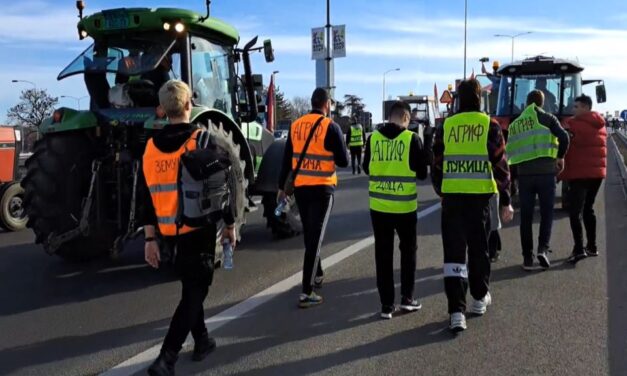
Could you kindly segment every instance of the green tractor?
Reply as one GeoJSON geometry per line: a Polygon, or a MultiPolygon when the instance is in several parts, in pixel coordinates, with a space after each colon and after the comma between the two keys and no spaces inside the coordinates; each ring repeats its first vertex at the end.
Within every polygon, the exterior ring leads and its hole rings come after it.
{"type": "Polygon", "coordinates": [[[206,15],[187,10],[163,8],[156,9],[130,8],[105,10],[83,18],[84,2],[76,1],[79,12],[78,35],[80,39],[92,38],[94,42],[59,74],[58,80],[82,74],[90,99],[89,111],[60,108],[40,126],[42,136],[35,146],[33,155],[26,163],[27,173],[22,183],[25,190],[24,203],[29,219],[28,224],[46,251],[69,260],[88,260],[108,253],[116,255],[128,240],[142,233],[137,221],[140,210],[141,161],[147,140],[167,124],[167,120],[158,107],[158,89],[169,79],[181,79],[192,88],[194,105],[192,122],[206,128],[229,151],[237,178],[237,198],[238,228],[243,227],[247,212],[255,209],[252,195],[262,195],[269,227],[279,236],[292,235],[294,219],[273,217],[280,162],[285,142],[275,142],[273,135],[256,120],[265,109],[257,103],[262,87],[261,76],[251,74],[250,54],[263,51],[267,62],[274,60],[271,42],[267,39],[261,47],[256,47],[256,37],[242,48],[238,48],[239,36],[235,28],[209,15],[209,0],[206,15]],[[243,65],[243,76],[237,74],[243,65]]]}

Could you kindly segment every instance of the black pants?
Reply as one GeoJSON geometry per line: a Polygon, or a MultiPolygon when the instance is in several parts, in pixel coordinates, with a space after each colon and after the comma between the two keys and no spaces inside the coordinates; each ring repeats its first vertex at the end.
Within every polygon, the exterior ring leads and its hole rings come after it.
{"type": "Polygon", "coordinates": [[[360,146],[356,147],[352,146],[354,147],[350,147],[351,161],[353,175],[357,170],[360,174],[361,173],[362,153],[362,147],[360,146]]]}
{"type": "Polygon", "coordinates": [[[309,295],[313,290],[314,276],[323,276],[323,271],[320,260],[320,252],[334,200],[333,194],[322,186],[316,186],[312,187],[299,187],[295,189],[295,197],[299,210],[303,228],[305,251],[303,266],[302,292],[309,295]]]}
{"type": "Polygon", "coordinates": [[[210,226],[179,236],[178,240],[174,237],[166,238],[167,246],[176,247],[176,252],[175,266],[179,274],[182,285],[181,299],[171,320],[168,332],[164,340],[162,349],[177,353],[179,352],[187,336],[191,332],[195,340],[201,338],[207,331],[204,320],[204,312],[203,303],[208,293],[208,289],[212,282],[213,276],[213,265],[215,254],[216,232],[215,226],[210,226]]]}
{"type": "Polygon", "coordinates": [[[471,295],[476,299],[482,299],[488,291],[491,270],[488,252],[488,235],[490,230],[489,207],[489,198],[466,195],[457,195],[453,196],[445,196],[442,205],[442,234],[444,254],[444,282],[448,303],[448,313],[464,312],[466,308],[466,295],[469,285],[471,295]]]}
{"type": "Polygon", "coordinates": [[[501,251],[502,247],[500,235],[498,230],[494,230],[489,233],[489,254],[490,258],[492,258],[496,256],[501,251]]]}
{"type": "Polygon", "coordinates": [[[400,242],[399,246],[401,257],[401,296],[409,299],[413,298],[415,279],[417,244],[416,232],[417,216],[415,211],[407,214],[396,214],[384,213],[370,210],[375,242],[375,258],[377,281],[377,286],[382,306],[393,306],[395,298],[393,259],[394,251],[394,232],[398,234],[400,242]]]}
{"type": "Polygon", "coordinates": [[[533,232],[532,228],[535,206],[536,194],[538,196],[540,207],[540,229],[538,239],[538,250],[547,251],[550,247],[550,241],[552,229],[556,184],[556,179],[554,175],[550,174],[543,175],[522,175],[518,176],[519,184],[520,208],[521,221],[520,224],[520,236],[523,256],[532,256],[534,247],[533,242],[533,232]]]}
{"type": "Polygon", "coordinates": [[[586,234],[588,248],[596,248],[596,218],[593,207],[595,200],[603,179],[576,179],[569,181],[568,199],[570,223],[574,241],[574,250],[578,252],[582,252],[584,248],[583,237],[582,218],[586,234]]]}

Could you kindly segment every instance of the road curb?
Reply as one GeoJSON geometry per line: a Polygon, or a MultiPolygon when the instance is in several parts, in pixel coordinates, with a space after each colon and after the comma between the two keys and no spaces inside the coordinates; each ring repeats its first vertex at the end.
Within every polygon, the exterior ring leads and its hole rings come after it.
{"type": "MultiPolygon", "coordinates": [[[[620,178],[621,178],[624,197],[627,199],[627,167],[625,161],[616,144],[613,137],[610,137],[611,143],[613,145],[612,149],[616,158],[616,162],[618,166],[620,178]]],[[[617,134],[619,138],[621,138],[627,146],[627,138],[619,132],[613,132],[613,134],[617,134]]]]}

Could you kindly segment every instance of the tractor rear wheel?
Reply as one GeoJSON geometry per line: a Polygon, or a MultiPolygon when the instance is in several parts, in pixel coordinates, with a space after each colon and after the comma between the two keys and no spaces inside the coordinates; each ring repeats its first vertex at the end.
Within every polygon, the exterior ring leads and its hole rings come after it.
{"type": "MultiPolygon", "coordinates": [[[[46,135],[36,143],[34,153],[26,162],[27,173],[21,184],[25,188],[24,204],[28,220],[27,226],[34,230],[36,237],[36,243],[45,244],[51,235],[60,235],[79,226],[83,204],[88,192],[92,173],[91,166],[95,156],[95,145],[85,133],[68,132],[56,134],[46,135]]],[[[91,226],[87,235],[82,235],[61,245],[56,251],[59,256],[70,261],[86,261],[106,254],[111,248],[113,239],[104,228],[98,228],[91,226]]],[[[94,196],[91,213],[96,212],[97,202],[94,196]]]]}
{"type": "Polygon", "coordinates": [[[262,200],[262,204],[264,208],[264,217],[266,217],[267,227],[271,229],[273,236],[277,239],[284,239],[292,237],[299,234],[302,230],[298,209],[294,203],[287,212],[278,217],[275,214],[275,210],[277,206],[277,195],[273,193],[264,193],[262,200]]]}
{"type": "Polygon", "coordinates": [[[0,191],[0,225],[10,231],[18,231],[22,230],[26,227],[27,219],[23,206],[24,189],[16,182],[5,184],[0,191]]]}

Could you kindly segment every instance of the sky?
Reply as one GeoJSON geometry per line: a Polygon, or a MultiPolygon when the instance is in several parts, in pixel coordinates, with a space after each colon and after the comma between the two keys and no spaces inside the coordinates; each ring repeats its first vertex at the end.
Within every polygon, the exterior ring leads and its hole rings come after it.
{"type": "MultiPolygon", "coordinates": [[[[362,97],[374,120],[380,119],[384,71],[401,68],[386,75],[386,94],[393,96],[415,93],[432,95],[435,82],[440,92],[464,74],[464,1],[392,0],[331,0],[331,24],[346,24],[347,58],[335,59],[336,97],[352,94],[362,97]]],[[[502,1],[468,0],[468,36],[467,53],[468,75],[473,70],[480,72],[479,58],[485,57],[505,63],[511,61],[511,38],[495,38],[493,34],[533,33],[516,39],[515,60],[540,54],[576,60],[585,67],[584,79],[604,79],[607,87],[607,103],[594,106],[600,112],[627,109],[627,0],[582,0],[560,1],[548,0],[502,1]]],[[[77,13],[74,0],[0,0],[0,122],[6,121],[6,111],[18,101],[20,91],[32,87],[27,83],[11,83],[14,79],[31,81],[39,88],[46,88],[52,96],[84,97],[86,93],[81,77],[56,81],[59,72],[90,44],[89,40],[79,41],[76,32],[77,13]]],[[[253,60],[253,71],[263,74],[266,85],[272,72],[277,70],[277,84],[287,97],[302,96],[309,97],[315,86],[315,63],[311,58],[310,29],[326,24],[326,0],[212,0],[212,15],[234,25],[240,32],[242,46],[255,35],[273,40],[276,61],[267,64],[259,53],[253,60]]],[[[86,15],[105,9],[124,7],[184,7],[204,12],[204,1],[87,0],[86,15]]],[[[60,106],[77,107],[77,99],[59,98],[60,106]]],[[[594,97],[594,89],[591,85],[583,90],[594,97]]],[[[89,100],[83,99],[80,104],[85,107],[89,100]]]]}

